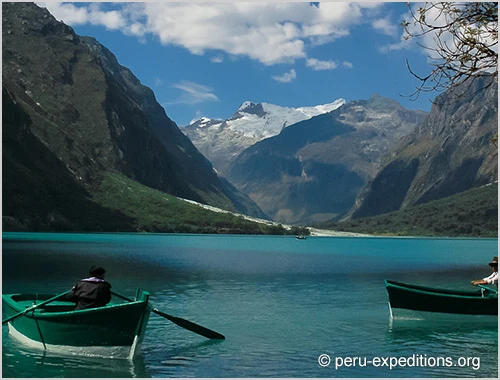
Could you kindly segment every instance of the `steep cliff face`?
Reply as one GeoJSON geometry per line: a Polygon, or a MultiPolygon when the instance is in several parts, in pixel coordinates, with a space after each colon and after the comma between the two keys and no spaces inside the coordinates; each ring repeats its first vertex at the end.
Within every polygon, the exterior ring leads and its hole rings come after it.
{"type": "Polygon", "coordinates": [[[93,202],[91,194],[84,189],[64,163],[41,141],[31,133],[32,122],[29,116],[17,102],[9,91],[4,86],[2,100],[2,138],[2,169],[3,195],[2,210],[3,216],[2,227],[4,231],[43,230],[123,231],[134,231],[134,220],[118,211],[105,208],[93,202]]]}
{"type": "MultiPolygon", "coordinates": [[[[230,210],[262,217],[262,212],[251,202],[218,178],[209,161],[205,159],[165,113],[164,109],[157,103],[152,91],[146,87],[126,68],[120,65],[112,53],[93,39],[76,35],[71,28],[55,20],[48,11],[30,3],[3,3],[3,85],[12,100],[30,118],[29,133],[61,162],[77,184],[90,193],[97,188],[105,171],[117,171],[145,185],[182,197],[230,210]]],[[[4,188],[11,185],[4,182],[4,188]]],[[[33,189],[24,189],[27,193],[33,189]]]]}
{"type": "Polygon", "coordinates": [[[498,87],[496,83],[490,84],[486,78],[467,83],[454,91],[449,91],[437,97],[428,117],[413,133],[409,135],[397,149],[385,158],[381,169],[377,175],[361,193],[351,214],[354,218],[375,215],[416,205],[455,194],[479,186],[496,181],[498,166],[497,149],[490,141],[498,129],[498,87]]]}
{"type": "Polygon", "coordinates": [[[232,166],[228,177],[239,189],[247,194],[274,220],[287,223],[310,223],[339,217],[345,214],[353,205],[359,191],[376,173],[381,157],[392,149],[399,140],[415,128],[426,116],[425,112],[407,110],[395,101],[374,94],[370,99],[350,102],[331,112],[295,124],[285,129],[278,135],[260,142],[242,152],[232,166]]]}

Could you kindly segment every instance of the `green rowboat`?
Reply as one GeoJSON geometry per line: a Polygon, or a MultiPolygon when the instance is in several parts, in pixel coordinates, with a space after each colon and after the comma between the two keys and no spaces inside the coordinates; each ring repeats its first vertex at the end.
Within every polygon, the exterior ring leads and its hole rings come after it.
{"type": "MultiPolygon", "coordinates": [[[[149,292],[142,292],[136,295],[136,299],[119,303],[111,303],[103,307],[80,310],[75,310],[75,303],[57,300],[39,306],[8,322],[9,332],[12,337],[30,346],[54,352],[111,357],[134,358],[140,350],[150,313],[152,309],[148,302],[149,292]]],[[[4,309],[4,317],[9,318],[33,306],[48,300],[55,296],[47,294],[8,294],[2,296],[4,309]]]]}
{"type": "Polygon", "coordinates": [[[439,289],[428,287],[407,284],[394,281],[386,280],[385,283],[389,298],[389,304],[392,316],[392,309],[403,309],[428,312],[469,315],[498,315],[498,296],[494,290],[489,292],[475,291],[459,291],[439,289]]]}

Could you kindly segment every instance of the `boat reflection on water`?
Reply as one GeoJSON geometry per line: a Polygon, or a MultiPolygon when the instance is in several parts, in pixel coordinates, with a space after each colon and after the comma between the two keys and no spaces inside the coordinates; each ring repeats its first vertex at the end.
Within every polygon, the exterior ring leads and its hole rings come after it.
{"type": "MultiPolygon", "coordinates": [[[[40,377],[40,370],[43,366],[43,378],[61,377],[66,378],[81,378],[84,372],[86,378],[151,378],[156,371],[161,367],[162,374],[175,376],[178,372],[180,367],[187,369],[197,360],[204,358],[208,359],[212,356],[211,347],[220,344],[222,340],[207,340],[193,344],[179,344],[174,347],[161,341],[154,345],[150,345],[132,359],[74,355],[69,353],[53,352],[38,348],[30,347],[11,339],[8,345],[4,345],[2,350],[3,370],[3,378],[35,378],[40,377]],[[152,364],[148,358],[159,354],[163,359],[152,364]],[[15,357],[15,362],[11,359],[15,357]]],[[[4,329],[3,339],[7,338],[6,329],[4,329]]]]}
{"type": "Polygon", "coordinates": [[[53,353],[42,349],[28,348],[24,345],[17,342],[12,342],[7,346],[3,345],[2,355],[2,359],[4,363],[2,377],[9,378],[21,377],[25,378],[34,377],[39,377],[41,367],[43,367],[43,377],[55,377],[74,378],[81,377],[84,372],[86,378],[150,378],[151,376],[145,365],[144,356],[138,355],[134,360],[95,357],[75,356],[63,355],[59,353],[53,353]],[[15,361],[9,360],[6,365],[6,359],[10,357],[15,357],[15,361]]]}
{"type": "Polygon", "coordinates": [[[463,346],[477,345],[479,352],[483,350],[497,350],[498,332],[498,320],[497,316],[476,316],[445,314],[437,315],[437,313],[431,313],[434,315],[418,315],[393,318],[389,318],[386,337],[392,344],[400,345],[406,349],[411,346],[415,346],[415,352],[419,352],[419,349],[422,345],[439,347],[439,354],[444,354],[447,346],[456,350],[457,347],[463,346]],[[478,346],[477,342],[483,342],[478,346]]]}

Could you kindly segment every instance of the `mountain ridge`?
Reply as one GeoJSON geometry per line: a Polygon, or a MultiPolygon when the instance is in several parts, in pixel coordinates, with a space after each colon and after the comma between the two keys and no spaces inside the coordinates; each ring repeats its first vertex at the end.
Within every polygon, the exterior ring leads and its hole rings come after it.
{"type": "Polygon", "coordinates": [[[285,128],[296,123],[336,109],[346,102],[341,98],[329,103],[315,106],[294,108],[290,107],[284,107],[264,102],[256,103],[249,101],[244,101],[233,115],[227,119],[212,119],[204,117],[195,120],[181,129],[191,140],[196,147],[210,160],[218,172],[222,175],[226,175],[226,170],[229,166],[231,161],[237,157],[243,150],[260,141],[277,135],[285,128]]]}
{"type": "Polygon", "coordinates": [[[363,217],[337,222],[327,222],[317,225],[318,228],[332,228],[337,231],[344,231],[389,236],[410,236],[481,237],[494,238],[498,236],[498,182],[469,189],[463,192],[459,192],[453,195],[395,211],[368,217],[363,217]]]}
{"type": "Polygon", "coordinates": [[[395,101],[375,95],[367,100],[358,100],[349,102],[334,110],[294,124],[282,130],[280,134],[261,141],[244,150],[231,165],[227,177],[236,187],[247,194],[273,219],[285,223],[309,223],[341,216],[349,210],[354,202],[358,191],[376,174],[381,157],[385,154],[404,136],[414,129],[426,116],[427,112],[407,110],[395,101]]]}
{"type": "MultiPolygon", "coordinates": [[[[120,65],[113,54],[93,38],[78,36],[72,28],[58,21],[45,9],[31,3],[4,3],[2,7],[2,55],[3,93],[8,95],[6,106],[12,108],[11,133],[18,133],[20,126],[16,126],[16,117],[22,119],[28,138],[21,140],[4,135],[4,141],[10,141],[14,146],[3,145],[3,157],[15,150],[29,152],[31,148],[41,153],[46,148],[61,164],[53,167],[72,177],[73,185],[81,187],[81,191],[75,191],[92,202],[92,196],[106,172],[119,172],[144,185],[175,195],[251,215],[265,217],[261,210],[245,196],[217,176],[210,162],[200,153],[159,105],[152,90],[142,84],[128,68],[120,65]],[[15,111],[19,106],[23,112],[15,111]]],[[[30,198],[29,189],[19,188],[9,181],[4,183],[4,206],[10,198],[18,200],[17,207],[8,208],[8,217],[47,220],[49,213],[42,204],[31,204],[32,212],[22,202],[23,197],[30,198]],[[45,215],[36,215],[36,207],[45,215]]],[[[35,176],[34,167],[20,164],[20,154],[11,154],[4,171],[28,170],[35,176]]],[[[47,192],[54,191],[49,178],[41,178],[47,192]]]]}
{"type": "Polygon", "coordinates": [[[404,139],[401,143],[391,154],[384,157],[380,170],[360,194],[348,216],[354,218],[372,216],[424,203],[496,181],[498,168],[497,157],[497,148],[490,142],[498,128],[498,87],[495,83],[489,87],[484,78],[464,83],[461,87],[445,92],[436,98],[430,113],[423,123],[404,139]]]}

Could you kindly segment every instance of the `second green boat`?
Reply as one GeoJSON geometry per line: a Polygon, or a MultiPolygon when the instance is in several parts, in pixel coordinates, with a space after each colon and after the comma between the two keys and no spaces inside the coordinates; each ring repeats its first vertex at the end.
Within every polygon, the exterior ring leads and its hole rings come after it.
{"type": "Polygon", "coordinates": [[[487,295],[480,290],[474,291],[459,291],[427,287],[386,280],[385,283],[389,298],[389,303],[392,317],[392,309],[404,309],[418,311],[449,314],[472,315],[498,315],[498,297],[493,288],[487,295]]]}

